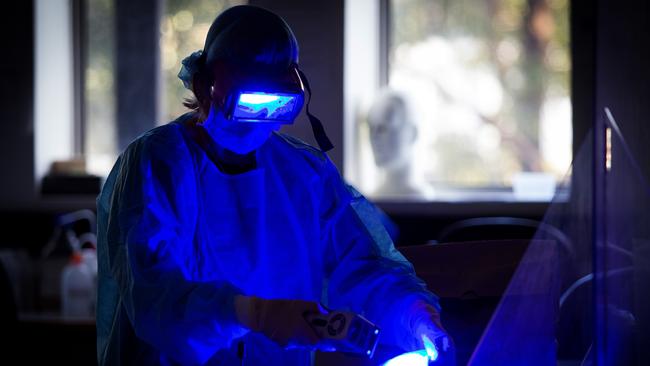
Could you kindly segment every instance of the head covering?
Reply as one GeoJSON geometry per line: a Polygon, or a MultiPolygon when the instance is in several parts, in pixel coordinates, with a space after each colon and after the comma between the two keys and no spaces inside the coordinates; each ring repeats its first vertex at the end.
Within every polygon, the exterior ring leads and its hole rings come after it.
{"type": "Polygon", "coordinates": [[[224,61],[229,64],[246,73],[271,74],[285,72],[288,68],[295,66],[309,95],[306,105],[306,113],[308,117],[316,140],[321,150],[325,152],[332,149],[333,145],[327,136],[321,121],[310,112],[309,108],[312,92],[305,74],[297,67],[299,59],[298,55],[299,51],[297,39],[287,23],[279,16],[263,8],[247,5],[233,6],[221,13],[213,22],[208,32],[203,50],[196,51],[182,61],[182,66],[178,75],[186,88],[193,90],[192,83],[194,75],[198,72],[204,73],[208,77],[212,77],[206,65],[211,65],[218,60],[224,61]]]}
{"type": "Polygon", "coordinates": [[[182,61],[182,67],[178,75],[187,89],[192,89],[192,78],[196,72],[210,71],[205,65],[211,65],[218,60],[224,61],[228,64],[237,66],[239,70],[249,73],[278,73],[283,72],[293,65],[297,65],[299,61],[298,52],[298,43],[292,31],[285,21],[277,15],[263,8],[246,5],[230,7],[220,14],[213,22],[208,32],[203,49],[193,53],[182,61]]]}

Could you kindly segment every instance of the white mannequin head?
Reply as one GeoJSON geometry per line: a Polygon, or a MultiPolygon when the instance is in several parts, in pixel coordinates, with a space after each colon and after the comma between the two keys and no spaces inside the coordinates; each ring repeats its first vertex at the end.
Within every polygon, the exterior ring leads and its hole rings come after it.
{"type": "Polygon", "coordinates": [[[432,197],[433,192],[430,186],[419,183],[417,177],[412,174],[413,149],[417,136],[417,128],[410,114],[407,99],[396,91],[388,90],[382,90],[375,100],[368,113],[368,120],[370,140],[376,166],[380,169],[382,177],[381,182],[375,192],[379,196],[406,199],[419,199],[432,197]]]}
{"type": "Polygon", "coordinates": [[[410,164],[412,152],[412,147],[417,137],[417,128],[409,115],[408,108],[405,98],[396,92],[389,90],[383,90],[375,100],[368,114],[368,121],[371,144],[375,162],[378,167],[389,170],[396,169],[410,164]]]}

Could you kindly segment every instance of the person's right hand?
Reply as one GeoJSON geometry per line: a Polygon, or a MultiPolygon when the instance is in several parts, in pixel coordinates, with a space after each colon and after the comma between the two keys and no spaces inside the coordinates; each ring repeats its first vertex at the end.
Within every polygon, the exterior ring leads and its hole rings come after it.
{"type": "Polygon", "coordinates": [[[310,301],[296,300],[269,300],[251,296],[239,295],[235,297],[234,303],[238,321],[245,327],[253,331],[260,332],[281,346],[287,348],[295,347],[316,348],[321,339],[307,321],[305,317],[306,314],[326,314],[325,310],[318,304],[310,301]]]}
{"type": "Polygon", "coordinates": [[[423,336],[425,336],[431,341],[435,343],[437,347],[442,347],[437,351],[442,352],[453,351],[454,346],[452,339],[442,325],[440,318],[440,313],[431,305],[421,300],[415,300],[408,308],[409,327],[412,333],[411,342],[407,342],[409,350],[415,350],[424,349],[423,336]]]}

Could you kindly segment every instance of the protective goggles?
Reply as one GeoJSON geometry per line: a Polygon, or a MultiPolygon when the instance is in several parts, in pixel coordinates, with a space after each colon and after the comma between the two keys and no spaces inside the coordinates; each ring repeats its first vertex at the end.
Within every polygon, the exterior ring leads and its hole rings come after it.
{"type": "Polygon", "coordinates": [[[228,112],[227,117],[232,120],[239,122],[270,123],[291,124],[300,112],[304,101],[304,96],[300,94],[246,90],[237,92],[236,96],[232,97],[231,105],[226,107],[228,112]]]}
{"type": "Polygon", "coordinates": [[[226,97],[224,105],[226,117],[232,121],[250,123],[268,123],[291,124],[299,114],[304,104],[304,88],[299,75],[295,70],[291,70],[289,76],[283,80],[261,80],[261,82],[240,84],[232,88],[226,97]]]}

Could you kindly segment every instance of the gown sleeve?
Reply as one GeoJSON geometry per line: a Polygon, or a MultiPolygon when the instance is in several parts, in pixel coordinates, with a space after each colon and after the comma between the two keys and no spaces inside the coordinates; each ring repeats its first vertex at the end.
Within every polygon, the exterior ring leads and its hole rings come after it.
{"type": "Polygon", "coordinates": [[[205,363],[218,350],[229,346],[232,339],[242,335],[246,332],[236,321],[233,298],[239,291],[228,283],[221,281],[203,281],[199,248],[195,243],[198,211],[197,180],[193,160],[186,146],[181,144],[170,144],[158,136],[152,136],[139,142],[121,157],[121,168],[113,186],[108,227],[109,266],[111,274],[118,284],[122,305],[137,336],[177,362],[189,365],[205,363]]]}
{"type": "Polygon", "coordinates": [[[390,237],[381,221],[376,208],[351,186],[345,184],[334,166],[330,162],[325,175],[323,193],[323,207],[321,213],[327,260],[328,281],[327,302],[330,307],[335,309],[346,308],[363,315],[381,328],[380,342],[404,348],[410,343],[406,339],[412,336],[407,311],[410,304],[416,299],[420,299],[440,310],[437,297],[426,289],[426,285],[415,274],[412,264],[400,253],[396,250],[390,237]]]}

